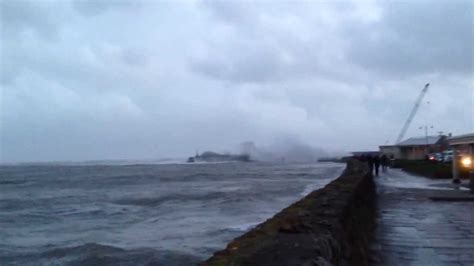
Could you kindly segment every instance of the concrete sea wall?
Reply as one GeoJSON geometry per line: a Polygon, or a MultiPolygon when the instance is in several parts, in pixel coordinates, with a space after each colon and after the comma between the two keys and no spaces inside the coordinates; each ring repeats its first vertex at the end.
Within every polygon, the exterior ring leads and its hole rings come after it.
{"type": "Polygon", "coordinates": [[[347,164],[345,171],[340,177],[321,189],[314,191],[299,201],[286,208],[255,228],[230,242],[225,249],[217,252],[201,265],[313,265],[368,265],[369,253],[368,249],[375,223],[375,184],[366,164],[351,159],[347,164]]]}

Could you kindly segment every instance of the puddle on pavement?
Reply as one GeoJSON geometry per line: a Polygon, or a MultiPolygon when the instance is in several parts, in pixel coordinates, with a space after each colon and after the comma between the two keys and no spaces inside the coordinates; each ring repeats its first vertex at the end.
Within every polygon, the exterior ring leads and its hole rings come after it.
{"type": "Polygon", "coordinates": [[[391,170],[375,178],[376,182],[381,184],[385,186],[399,188],[414,188],[423,189],[446,190],[458,190],[467,191],[470,190],[462,185],[458,185],[452,184],[450,180],[434,180],[430,179],[409,174],[400,170],[396,169],[391,169],[391,170]]]}

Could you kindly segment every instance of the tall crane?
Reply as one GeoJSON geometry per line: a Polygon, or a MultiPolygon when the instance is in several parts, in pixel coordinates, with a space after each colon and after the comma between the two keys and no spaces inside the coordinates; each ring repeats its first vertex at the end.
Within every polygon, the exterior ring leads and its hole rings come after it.
{"type": "Polygon", "coordinates": [[[394,143],[396,144],[402,141],[403,138],[412,121],[418,110],[421,102],[423,99],[425,95],[428,90],[430,84],[428,83],[427,83],[422,90],[415,103],[409,115],[407,120],[403,126],[403,127],[399,134],[396,142],[394,143]]]}

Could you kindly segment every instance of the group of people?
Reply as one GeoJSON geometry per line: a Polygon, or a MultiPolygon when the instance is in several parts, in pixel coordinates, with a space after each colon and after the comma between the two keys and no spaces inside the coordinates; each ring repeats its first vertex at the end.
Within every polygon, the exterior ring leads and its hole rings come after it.
{"type": "Polygon", "coordinates": [[[380,156],[376,155],[365,154],[367,155],[363,155],[358,158],[359,160],[367,162],[370,170],[373,175],[375,171],[375,176],[379,176],[379,171],[381,165],[382,167],[382,172],[386,172],[390,161],[388,157],[384,154],[380,156]]]}

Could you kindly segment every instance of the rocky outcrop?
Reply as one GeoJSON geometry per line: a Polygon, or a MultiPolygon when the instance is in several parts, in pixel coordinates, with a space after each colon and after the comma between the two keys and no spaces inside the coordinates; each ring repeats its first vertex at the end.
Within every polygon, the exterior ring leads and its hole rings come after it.
{"type": "Polygon", "coordinates": [[[211,258],[200,265],[270,265],[274,266],[283,265],[368,265],[368,247],[374,226],[375,214],[375,187],[372,177],[369,173],[366,164],[352,160],[347,163],[346,170],[340,177],[321,189],[314,191],[301,200],[288,207],[247,233],[233,240],[224,250],[216,252],[211,258]]]}

